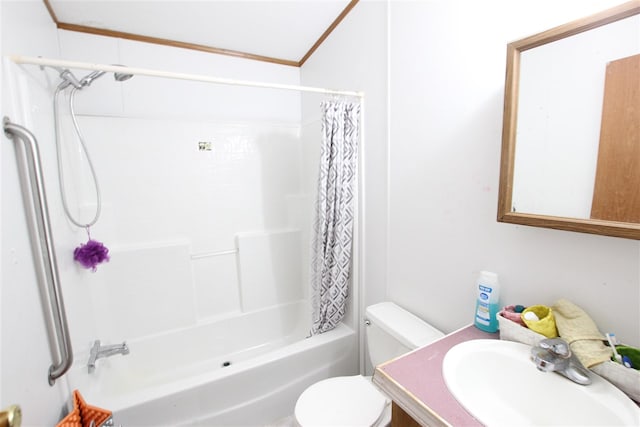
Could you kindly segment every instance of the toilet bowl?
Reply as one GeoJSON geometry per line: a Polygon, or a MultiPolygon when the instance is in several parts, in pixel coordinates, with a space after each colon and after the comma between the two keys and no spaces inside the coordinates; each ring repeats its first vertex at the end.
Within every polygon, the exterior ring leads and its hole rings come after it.
{"type": "Polygon", "coordinates": [[[369,426],[381,427],[390,425],[391,414],[390,409],[391,400],[371,382],[371,377],[356,375],[329,378],[318,382],[309,387],[300,395],[295,408],[295,418],[299,425],[304,427],[351,426],[369,426]]]}
{"type": "MultiPolygon", "coordinates": [[[[331,426],[374,427],[390,426],[391,416],[391,399],[375,386],[369,377],[357,375],[328,378],[310,386],[301,394],[296,403],[294,414],[296,422],[303,427],[327,427],[331,426]]],[[[366,312],[367,321],[366,336],[367,346],[372,364],[376,366],[386,361],[417,348],[428,344],[443,336],[442,332],[391,302],[384,302],[367,307],[366,312]]]]}

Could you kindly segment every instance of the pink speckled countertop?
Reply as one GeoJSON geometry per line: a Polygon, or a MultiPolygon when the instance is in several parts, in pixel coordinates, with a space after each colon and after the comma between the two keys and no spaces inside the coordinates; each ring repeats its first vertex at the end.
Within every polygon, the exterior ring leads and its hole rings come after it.
{"type": "Polygon", "coordinates": [[[442,375],[442,363],[445,355],[450,348],[462,342],[475,339],[499,339],[499,334],[483,332],[471,324],[442,338],[424,347],[378,366],[374,372],[373,381],[383,390],[388,393],[395,402],[417,421],[423,425],[482,426],[482,424],[466,411],[450,393],[442,375]]]}

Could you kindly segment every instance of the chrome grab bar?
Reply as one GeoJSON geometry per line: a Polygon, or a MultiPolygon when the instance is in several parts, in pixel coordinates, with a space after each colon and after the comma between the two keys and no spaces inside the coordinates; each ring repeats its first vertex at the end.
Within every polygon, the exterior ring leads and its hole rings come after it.
{"type": "Polygon", "coordinates": [[[19,140],[23,142],[27,159],[21,159],[19,149],[17,153],[19,167],[27,170],[20,170],[29,181],[29,189],[23,181],[22,194],[26,205],[31,206],[32,211],[31,226],[32,240],[38,248],[34,247],[34,252],[39,249],[44,270],[42,280],[46,281],[44,286],[48,294],[55,336],[51,337],[59,354],[59,363],[55,361],[58,355],[54,355],[54,361],[48,371],[48,381],[50,385],[67,372],[73,361],[73,355],[57,266],[52,236],[48,209],[38,146],[35,136],[27,129],[19,125],[11,123],[8,117],[4,117],[3,122],[4,134],[15,142],[19,140]]]}

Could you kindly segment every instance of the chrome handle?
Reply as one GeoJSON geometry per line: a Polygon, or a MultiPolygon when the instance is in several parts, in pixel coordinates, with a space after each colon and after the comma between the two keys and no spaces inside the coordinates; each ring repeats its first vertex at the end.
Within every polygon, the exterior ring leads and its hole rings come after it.
{"type": "Polygon", "coordinates": [[[34,251],[39,247],[41,262],[45,270],[39,273],[49,297],[49,303],[54,331],[52,340],[56,345],[61,360],[55,364],[56,354],[53,362],[49,369],[48,378],[49,385],[53,385],[56,379],[65,374],[73,362],[72,350],[58,272],[45,191],[39,151],[37,141],[34,135],[24,127],[11,123],[7,116],[3,120],[3,128],[6,136],[15,142],[22,141],[25,150],[23,154],[27,159],[21,158],[21,151],[17,150],[19,168],[28,170],[20,170],[24,177],[29,179],[30,188],[24,188],[27,184],[23,182],[22,194],[26,204],[34,211],[30,213],[31,225],[32,243],[34,251]],[[28,201],[31,195],[30,204],[28,201]]]}
{"type": "Polygon", "coordinates": [[[551,339],[544,339],[540,341],[538,345],[542,348],[547,350],[561,357],[566,358],[571,356],[571,352],[569,348],[569,344],[561,338],[553,338],[551,339]]]}

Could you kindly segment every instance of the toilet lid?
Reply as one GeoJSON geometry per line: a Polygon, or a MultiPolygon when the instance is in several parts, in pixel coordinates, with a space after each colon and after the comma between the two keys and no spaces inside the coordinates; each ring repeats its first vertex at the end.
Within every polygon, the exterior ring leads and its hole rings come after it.
{"type": "Polygon", "coordinates": [[[373,426],[378,420],[389,401],[370,381],[361,375],[346,377],[335,377],[320,381],[307,388],[298,399],[295,409],[295,417],[299,424],[305,427],[310,426],[373,426]]]}

